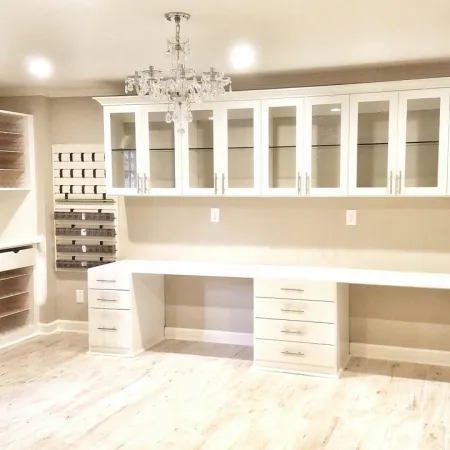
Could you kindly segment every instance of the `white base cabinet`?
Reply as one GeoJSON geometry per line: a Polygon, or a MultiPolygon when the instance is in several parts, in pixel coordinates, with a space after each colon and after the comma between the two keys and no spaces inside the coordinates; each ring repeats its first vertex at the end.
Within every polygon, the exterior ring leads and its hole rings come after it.
{"type": "Polygon", "coordinates": [[[345,366],[349,357],[348,297],[348,284],[317,281],[284,279],[255,279],[254,281],[254,364],[259,368],[316,375],[337,375],[345,366]]]}

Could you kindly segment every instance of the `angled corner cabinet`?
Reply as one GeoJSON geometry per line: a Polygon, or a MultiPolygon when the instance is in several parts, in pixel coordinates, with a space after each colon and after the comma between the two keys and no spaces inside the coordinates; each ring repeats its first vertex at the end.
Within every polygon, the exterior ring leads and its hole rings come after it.
{"type": "Polygon", "coordinates": [[[107,192],[114,195],[190,196],[248,196],[283,197],[326,196],[444,196],[450,194],[449,171],[449,136],[450,78],[291,89],[233,92],[222,97],[217,101],[193,105],[192,111],[193,121],[167,124],[165,120],[167,105],[150,103],[144,99],[129,96],[97,98],[104,110],[107,192]]]}

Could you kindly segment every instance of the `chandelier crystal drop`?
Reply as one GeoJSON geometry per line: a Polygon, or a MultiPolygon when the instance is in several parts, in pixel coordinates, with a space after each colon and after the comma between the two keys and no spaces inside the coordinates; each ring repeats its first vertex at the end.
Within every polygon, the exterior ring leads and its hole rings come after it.
{"type": "Polygon", "coordinates": [[[208,72],[203,72],[198,80],[195,70],[186,67],[187,59],[190,53],[190,44],[189,40],[182,41],[180,37],[180,24],[182,19],[187,21],[190,17],[188,13],[173,12],[165,14],[166,19],[175,23],[175,38],[167,39],[167,53],[171,58],[172,68],[168,76],[164,77],[162,71],[157,70],[151,65],[148,70],[137,71],[125,80],[125,90],[126,94],[136,92],[138,96],[143,97],[148,96],[152,101],[168,103],[166,118],[166,123],[177,122],[192,122],[191,104],[210,100],[215,100],[227,91],[231,93],[231,79],[224,76],[223,72],[216,71],[212,66],[208,72]]]}

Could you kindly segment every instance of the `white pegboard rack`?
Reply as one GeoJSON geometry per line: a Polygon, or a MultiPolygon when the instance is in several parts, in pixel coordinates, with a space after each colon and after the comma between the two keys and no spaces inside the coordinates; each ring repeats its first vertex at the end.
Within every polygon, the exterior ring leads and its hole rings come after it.
{"type": "Polygon", "coordinates": [[[53,150],[54,208],[56,264],[56,270],[67,270],[82,271],[92,267],[116,261],[118,248],[117,237],[117,199],[106,195],[105,187],[104,148],[100,145],[54,145],[53,150]]]}

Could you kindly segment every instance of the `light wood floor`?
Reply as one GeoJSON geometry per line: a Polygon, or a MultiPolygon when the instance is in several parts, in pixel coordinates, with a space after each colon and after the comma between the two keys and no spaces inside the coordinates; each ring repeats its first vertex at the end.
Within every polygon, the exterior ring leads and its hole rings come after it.
{"type": "Polygon", "coordinates": [[[134,359],[107,357],[87,355],[87,335],[66,333],[37,338],[0,352],[0,449],[114,449],[118,448],[160,450],[220,449],[257,450],[379,449],[383,450],[450,449],[450,435],[449,368],[369,360],[353,358],[340,380],[335,380],[260,371],[251,368],[251,349],[245,347],[168,341],[134,359]]]}

